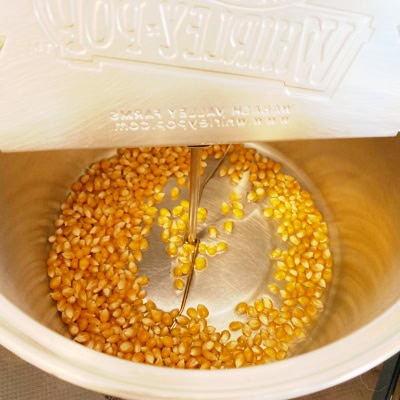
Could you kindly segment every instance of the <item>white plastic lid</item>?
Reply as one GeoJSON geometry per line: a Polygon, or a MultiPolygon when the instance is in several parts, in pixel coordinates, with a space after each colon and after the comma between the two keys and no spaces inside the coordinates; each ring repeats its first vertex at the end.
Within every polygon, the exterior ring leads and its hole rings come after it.
{"type": "Polygon", "coordinates": [[[360,2],[353,0],[318,0],[313,2],[286,0],[208,0],[96,0],[92,1],[68,0],[0,0],[0,96],[0,150],[7,151],[72,148],[215,143],[313,138],[394,136],[400,129],[400,1],[394,0],[360,2]]]}

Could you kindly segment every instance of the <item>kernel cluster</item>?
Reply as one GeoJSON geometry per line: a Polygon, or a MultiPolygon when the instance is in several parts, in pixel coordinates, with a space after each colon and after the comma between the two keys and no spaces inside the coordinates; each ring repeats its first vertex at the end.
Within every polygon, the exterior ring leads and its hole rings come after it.
{"type": "MultiPolygon", "coordinates": [[[[230,147],[226,162],[220,167],[218,179],[229,179],[233,188],[228,201],[221,203],[220,212],[224,219],[220,228],[210,223],[207,228],[209,243],[200,243],[198,256],[195,262],[195,273],[203,273],[214,256],[223,257],[224,252],[236,250],[229,247],[229,241],[219,241],[220,230],[233,235],[237,232],[234,222],[246,218],[244,202],[256,202],[261,208],[260,217],[274,224],[282,245],[272,250],[268,264],[275,272],[263,295],[251,301],[242,301],[234,306],[238,317],[220,332],[208,323],[209,312],[205,304],[187,308],[184,315],[178,315],[178,310],[162,310],[147,296],[145,288],[150,280],[139,272],[143,253],[162,243],[170,259],[175,288],[178,292],[184,288],[193,249],[185,240],[188,220],[188,201],[180,200],[182,188],[187,184],[190,156],[188,149],[183,147],[121,149],[115,157],[95,163],[74,183],[55,223],[55,233],[48,238],[51,245],[47,261],[50,291],[61,317],[75,341],[95,350],[136,362],[179,368],[234,368],[265,363],[286,358],[295,344],[303,339],[324,308],[325,293],[332,278],[333,259],[329,244],[328,228],[310,193],[300,187],[295,178],[282,172],[280,164],[241,144],[230,147]],[[148,238],[154,224],[161,226],[161,237],[158,243],[149,242],[148,238]],[[251,189],[244,195],[233,189],[244,179],[250,181],[251,189]],[[179,203],[171,209],[161,206],[167,196],[179,203]],[[172,179],[177,183],[169,192],[165,193],[166,182],[172,179]]],[[[228,146],[214,145],[203,150],[204,167],[209,157],[220,159],[228,146]]],[[[207,224],[207,210],[199,207],[198,216],[201,223],[207,224]]]]}

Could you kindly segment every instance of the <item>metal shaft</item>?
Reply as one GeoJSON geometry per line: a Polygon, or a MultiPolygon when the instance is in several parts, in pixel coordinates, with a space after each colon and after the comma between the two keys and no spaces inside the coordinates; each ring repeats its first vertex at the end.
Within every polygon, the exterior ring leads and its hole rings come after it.
{"type": "MultiPolygon", "coordinates": [[[[189,221],[187,242],[195,246],[192,255],[190,269],[187,278],[186,284],[183,295],[180,308],[178,312],[178,316],[182,314],[185,308],[192,281],[195,261],[197,257],[199,249],[199,241],[197,238],[197,212],[203,190],[205,186],[219,168],[229,151],[230,147],[229,146],[221,159],[211,172],[204,179],[203,183],[201,184],[200,179],[201,161],[202,147],[191,147],[191,157],[189,177],[190,178],[189,205],[189,221]]],[[[175,327],[177,323],[176,318],[172,326],[175,327]]]]}
{"type": "Polygon", "coordinates": [[[197,213],[199,205],[200,197],[200,177],[201,161],[202,147],[192,147],[191,150],[190,173],[190,184],[189,207],[189,218],[188,237],[187,239],[190,244],[195,244],[197,235],[197,213]]]}

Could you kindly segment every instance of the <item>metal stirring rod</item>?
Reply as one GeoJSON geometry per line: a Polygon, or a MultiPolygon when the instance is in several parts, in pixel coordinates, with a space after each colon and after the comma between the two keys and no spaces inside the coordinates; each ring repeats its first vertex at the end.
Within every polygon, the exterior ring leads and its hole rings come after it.
{"type": "Polygon", "coordinates": [[[189,176],[190,182],[189,205],[189,224],[187,241],[191,244],[195,245],[197,242],[197,213],[202,193],[205,186],[214,175],[223,162],[231,147],[230,144],[217,164],[209,174],[205,176],[202,183],[200,174],[201,170],[201,161],[202,149],[207,146],[201,146],[191,147],[191,156],[189,176]]]}
{"type": "MultiPolygon", "coordinates": [[[[181,306],[178,312],[178,316],[182,314],[184,310],[189,292],[193,275],[193,271],[196,258],[198,254],[199,241],[197,238],[197,214],[200,198],[200,179],[201,161],[202,147],[190,147],[191,155],[189,177],[190,182],[189,199],[189,221],[187,241],[190,244],[195,246],[191,258],[190,268],[181,303],[181,306]]],[[[176,326],[176,320],[172,323],[172,328],[176,326]]]]}
{"type": "Polygon", "coordinates": [[[188,237],[187,239],[189,243],[193,245],[196,243],[197,233],[197,213],[199,205],[200,197],[200,177],[201,161],[202,147],[191,147],[190,151],[191,151],[190,169],[189,176],[190,182],[189,205],[189,218],[188,237]]]}
{"type": "MultiPolygon", "coordinates": [[[[178,312],[178,316],[182,314],[185,308],[193,275],[194,266],[198,253],[200,241],[197,238],[197,213],[202,192],[205,186],[219,168],[228,153],[231,146],[228,146],[223,156],[208,176],[204,179],[203,184],[200,183],[201,159],[202,150],[203,146],[199,146],[197,147],[191,147],[191,156],[189,176],[190,182],[189,205],[189,222],[187,242],[195,246],[192,253],[190,269],[188,273],[187,279],[181,303],[181,306],[178,312]]],[[[172,326],[172,327],[176,327],[176,319],[172,326]]]]}

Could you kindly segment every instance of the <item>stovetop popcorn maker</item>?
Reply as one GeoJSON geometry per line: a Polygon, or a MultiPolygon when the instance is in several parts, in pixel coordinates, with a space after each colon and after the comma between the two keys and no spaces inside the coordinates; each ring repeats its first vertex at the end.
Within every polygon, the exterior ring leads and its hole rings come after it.
{"type": "Polygon", "coordinates": [[[390,0],[380,7],[377,2],[275,1],[138,1],[128,0],[66,1],[32,0],[3,5],[0,35],[1,106],[0,117],[0,193],[2,220],[0,231],[1,343],[25,360],[70,382],[99,392],[130,399],[246,398],[285,399],[320,390],[368,370],[400,350],[399,275],[399,165],[400,42],[399,25],[400,5],[390,0]],[[189,195],[189,174],[192,188],[198,178],[199,196],[189,195]],[[193,176],[195,153],[202,176],[193,176]],[[198,217],[194,230],[190,215],[198,217]],[[200,208],[192,212],[198,199],[200,208]]]}
{"type": "Polygon", "coordinates": [[[244,4],[238,1],[99,1],[81,2],[74,0],[64,2],[37,0],[5,5],[1,19],[2,132],[1,145],[2,151],[124,146],[201,144],[252,141],[348,137],[393,136],[398,132],[398,60],[399,26],[396,1],[390,1],[383,7],[372,1],[361,5],[356,2],[251,1],[244,4]]]}

